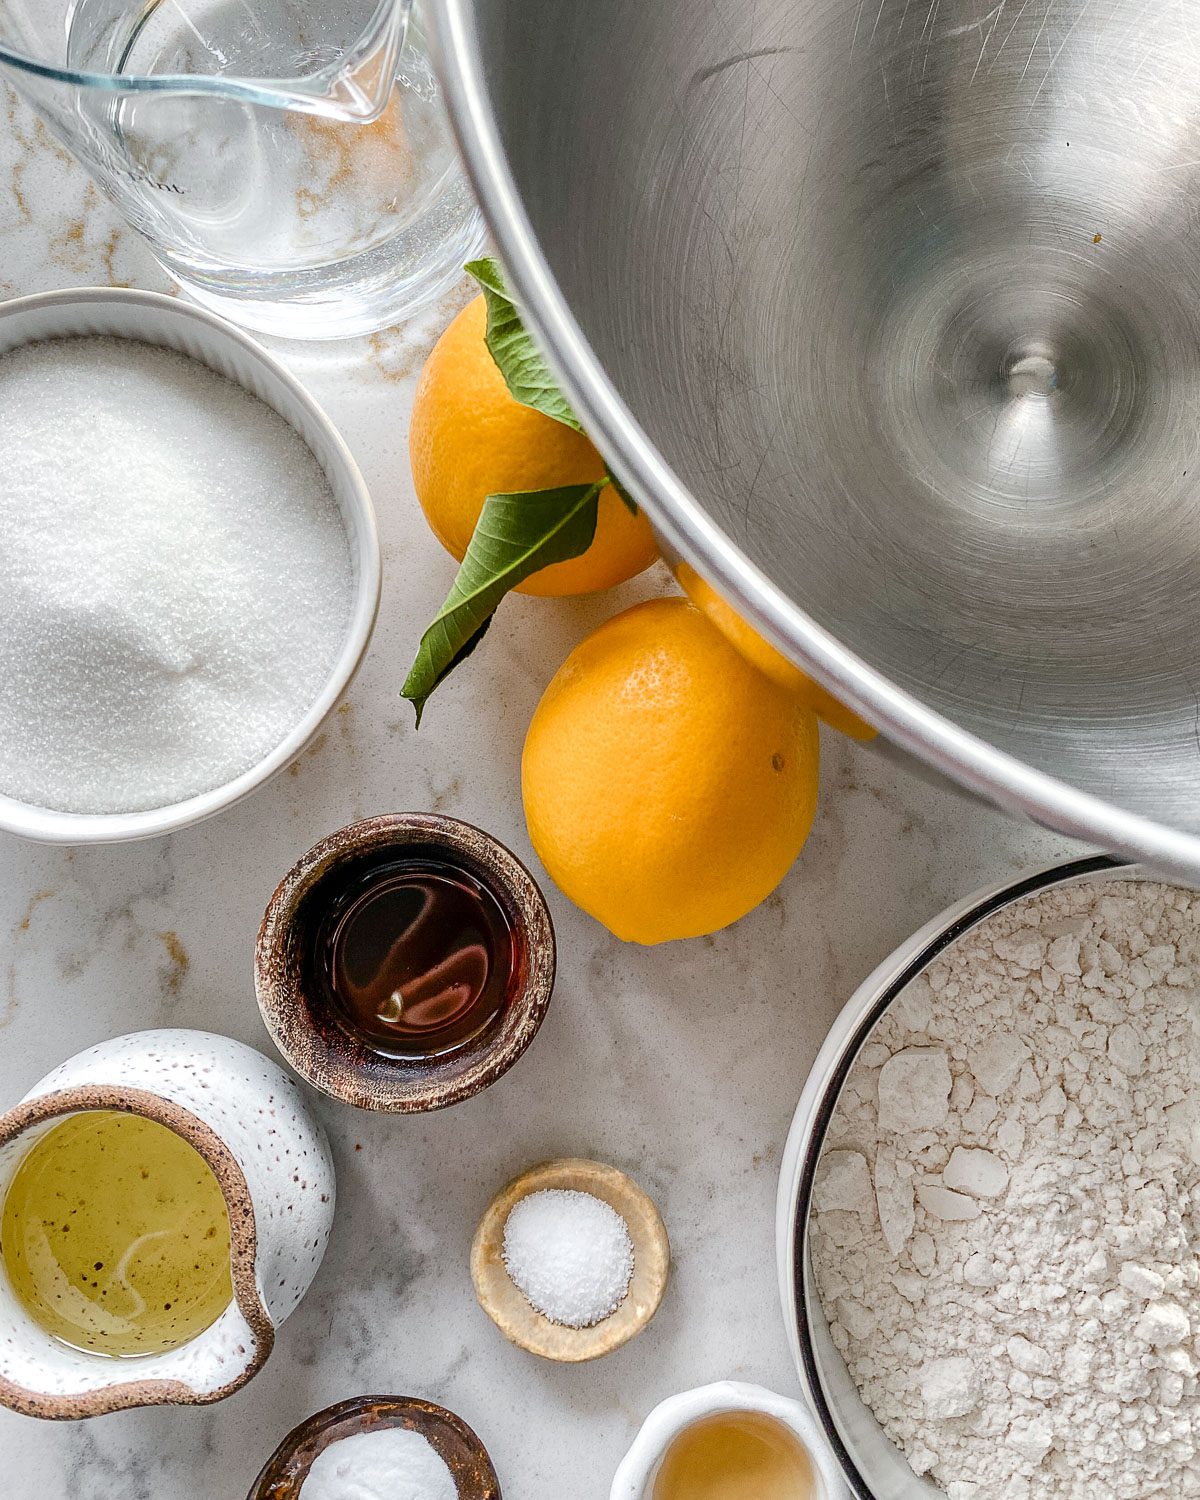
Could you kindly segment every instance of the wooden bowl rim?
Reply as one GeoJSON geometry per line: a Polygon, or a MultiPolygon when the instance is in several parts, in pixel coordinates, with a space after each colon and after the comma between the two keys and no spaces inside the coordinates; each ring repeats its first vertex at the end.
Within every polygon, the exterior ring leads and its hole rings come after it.
{"type": "Polygon", "coordinates": [[[362,1109],[395,1113],[421,1112],[449,1107],[481,1092],[512,1068],[528,1048],[543,1021],[553,992],[556,967],[556,942],[548,905],[533,875],[511,850],[479,826],[442,814],[404,812],[378,815],[341,827],[320,840],[287,871],[269,902],[260,927],[255,952],[255,990],[260,1013],[275,1046],[298,1074],[326,1096],[362,1109]],[[451,1057],[418,1064],[389,1059],[356,1040],[333,1019],[322,999],[306,992],[300,975],[308,901],[337,867],[378,850],[442,848],[448,859],[478,873],[505,907],[525,947],[525,981],[493,1030],[451,1057]]]}
{"type": "Polygon", "coordinates": [[[394,1426],[421,1433],[452,1471],[462,1500],[501,1500],[500,1485],[486,1448],[474,1430],[456,1413],[439,1404],[417,1397],[398,1395],[366,1395],[346,1399],[312,1414],[288,1433],[269,1458],[250,1491],[247,1500],[294,1500],[317,1456],[340,1438],[394,1426]]]}

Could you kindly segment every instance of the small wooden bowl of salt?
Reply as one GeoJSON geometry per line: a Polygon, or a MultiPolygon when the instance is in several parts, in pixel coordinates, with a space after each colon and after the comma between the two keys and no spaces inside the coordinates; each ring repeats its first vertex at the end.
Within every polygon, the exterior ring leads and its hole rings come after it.
{"type": "Polygon", "coordinates": [[[656,1206],[634,1181],[616,1168],[594,1161],[569,1158],[539,1164],[512,1180],[494,1197],[476,1231],[470,1260],[478,1302],[510,1341],[529,1352],[560,1362],[582,1362],[606,1355],[626,1343],[645,1327],[660,1305],[668,1278],[670,1254],[667,1232],[656,1206]]]}

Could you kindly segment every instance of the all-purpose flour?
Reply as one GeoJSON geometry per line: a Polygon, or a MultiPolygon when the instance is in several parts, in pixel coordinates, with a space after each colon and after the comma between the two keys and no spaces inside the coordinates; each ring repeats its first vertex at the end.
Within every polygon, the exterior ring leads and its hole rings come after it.
{"type": "Polygon", "coordinates": [[[1161,885],[1121,881],[1058,889],[987,920],[914,981],[878,1025],[853,1068],[830,1131],[815,1190],[812,1259],[832,1335],[867,1403],[916,1471],[932,1478],[951,1500],[1144,1500],[1200,1494],[1200,897],[1161,885]]]}

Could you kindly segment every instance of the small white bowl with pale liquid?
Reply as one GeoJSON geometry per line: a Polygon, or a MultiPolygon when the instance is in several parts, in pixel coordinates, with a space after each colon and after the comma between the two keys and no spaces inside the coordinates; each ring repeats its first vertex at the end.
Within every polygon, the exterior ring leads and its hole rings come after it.
{"type": "Polygon", "coordinates": [[[665,1400],[650,1413],[614,1478],[609,1500],[848,1500],[848,1491],[813,1417],[801,1401],[784,1397],[756,1385],[726,1381],[691,1390],[665,1400]]]}

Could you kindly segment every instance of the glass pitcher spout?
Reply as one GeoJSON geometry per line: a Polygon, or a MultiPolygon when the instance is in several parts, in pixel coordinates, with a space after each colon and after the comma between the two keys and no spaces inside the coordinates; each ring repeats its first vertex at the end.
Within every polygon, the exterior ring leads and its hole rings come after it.
{"type": "Polygon", "coordinates": [[[365,124],[379,118],[388,106],[414,0],[330,0],[325,4],[299,5],[277,0],[261,5],[248,0],[47,0],[0,0],[0,63],[21,91],[37,94],[39,85],[125,95],[170,93],[207,96],[365,124]],[[176,56],[165,56],[161,41],[170,36],[176,56]]]}
{"type": "Polygon", "coordinates": [[[310,78],[298,81],[289,92],[293,108],[304,108],[307,103],[314,106],[313,112],[347,120],[368,123],[379,118],[387,107],[404,42],[413,0],[382,0],[374,17],[352,52],[338,67],[313,74],[310,78]]]}

